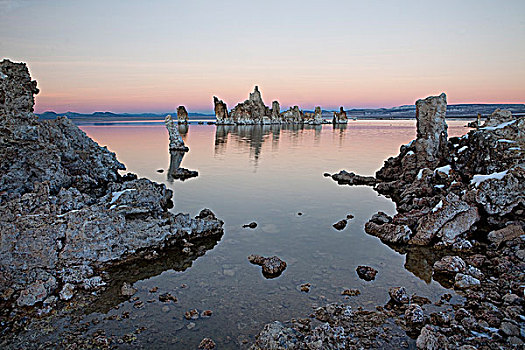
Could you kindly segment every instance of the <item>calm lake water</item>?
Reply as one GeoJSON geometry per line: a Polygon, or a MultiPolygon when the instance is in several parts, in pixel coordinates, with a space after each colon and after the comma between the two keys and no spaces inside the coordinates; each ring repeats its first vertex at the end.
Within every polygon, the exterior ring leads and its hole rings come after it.
{"type": "MultiPolygon", "coordinates": [[[[394,215],[395,208],[392,202],[367,187],[340,186],[329,178],[323,177],[324,172],[333,173],[343,169],[365,175],[373,175],[387,157],[397,154],[400,146],[415,138],[415,121],[352,121],[346,126],[233,126],[191,125],[180,130],[190,150],[182,159],[182,166],[200,172],[198,177],[184,181],[169,181],[166,172],[170,162],[167,131],[163,125],[156,124],[80,126],[88,135],[117,154],[129,171],[166,185],[174,191],[175,212],[185,212],[195,215],[203,208],[209,208],[225,222],[225,232],[220,240],[207,242],[205,255],[188,257],[176,252],[148,265],[130,267],[114,273],[116,281],[133,281],[145,306],[139,309],[133,308],[133,303],[114,296],[101,297],[100,305],[94,305],[86,319],[101,321],[91,329],[104,329],[107,335],[121,336],[142,327],[146,328],[137,337],[134,347],[155,348],[196,348],[203,337],[212,337],[221,348],[246,347],[267,322],[307,316],[317,306],[330,302],[344,302],[354,306],[372,307],[388,301],[388,287],[404,285],[410,294],[416,293],[434,300],[448,290],[431,279],[425,255],[419,251],[399,253],[364,232],[364,223],[378,210],[394,215]],[[280,277],[273,279],[263,278],[260,267],[250,264],[247,259],[249,254],[276,255],[288,263],[288,267],[280,277]],[[369,283],[359,279],[355,271],[357,265],[370,265],[379,271],[375,280],[369,283]],[[184,312],[193,308],[213,311],[212,317],[189,321],[183,318],[184,312]],[[333,229],[332,224],[345,218],[348,213],[355,216],[343,231],[333,229]],[[168,292],[179,298],[177,303],[162,304],[158,300],[158,294],[168,292]],[[358,288],[362,295],[348,298],[340,295],[345,288],[358,288]],[[243,229],[242,225],[253,221],[258,223],[257,229],[243,229]],[[118,320],[104,320],[122,315],[126,311],[130,312],[129,318],[118,320]],[[299,285],[311,283],[310,293],[301,292],[299,285]],[[152,287],[158,287],[158,293],[149,293],[152,287]]],[[[466,133],[465,121],[449,121],[449,137],[466,133]]]]}

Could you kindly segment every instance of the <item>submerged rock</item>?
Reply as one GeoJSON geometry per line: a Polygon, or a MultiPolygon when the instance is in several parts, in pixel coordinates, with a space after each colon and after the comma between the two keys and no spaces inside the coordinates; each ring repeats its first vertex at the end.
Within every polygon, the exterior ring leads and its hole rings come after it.
{"type": "Polygon", "coordinates": [[[338,184],[357,185],[362,185],[373,186],[377,182],[375,178],[370,176],[364,176],[358,175],[352,172],[348,172],[342,169],[339,173],[332,175],[332,179],[338,182],[338,184]]]}
{"type": "Polygon", "coordinates": [[[286,262],[283,261],[276,256],[266,258],[259,255],[249,255],[248,259],[250,263],[261,266],[263,275],[267,278],[274,278],[280,276],[287,266],[286,262]]]}

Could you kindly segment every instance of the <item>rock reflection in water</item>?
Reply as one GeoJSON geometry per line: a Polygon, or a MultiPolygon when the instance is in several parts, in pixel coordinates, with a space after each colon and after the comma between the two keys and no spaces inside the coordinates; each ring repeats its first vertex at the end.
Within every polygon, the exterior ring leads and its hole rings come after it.
{"type": "Polygon", "coordinates": [[[175,180],[179,180],[183,181],[190,178],[198,176],[198,172],[184,168],[180,166],[183,158],[186,153],[182,151],[178,151],[170,150],[170,165],[167,174],[167,180],[171,182],[175,180]]]}
{"type": "Polygon", "coordinates": [[[404,268],[428,284],[430,284],[433,279],[444,287],[449,288],[451,287],[450,282],[446,280],[438,278],[433,278],[433,266],[436,261],[447,255],[451,255],[451,253],[444,250],[438,250],[427,247],[419,246],[404,246],[388,245],[390,248],[399,253],[405,255],[405,261],[404,268]]]}
{"type": "MultiPolygon", "coordinates": [[[[263,142],[271,140],[273,151],[277,150],[282,131],[288,131],[287,135],[293,139],[297,138],[300,132],[314,130],[314,143],[319,143],[322,131],[322,125],[297,124],[272,124],[264,125],[217,125],[215,137],[215,155],[224,154],[226,151],[226,146],[229,140],[235,143],[235,146],[248,144],[250,151],[250,158],[254,158],[256,165],[260,156],[263,142]]],[[[347,124],[337,124],[333,126],[333,130],[340,130],[340,135],[341,141],[344,137],[344,133],[347,128],[347,124]]]]}
{"type": "Polygon", "coordinates": [[[131,285],[138,281],[147,279],[159,275],[165,271],[172,270],[181,272],[191,267],[194,261],[205,254],[209,250],[213,249],[222,238],[222,234],[220,235],[210,236],[194,242],[194,245],[189,248],[191,252],[182,251],[180,247],[174,247],[153,256],[148,260],[138,259],[117,265],[108,270],[108,280],[110,281],[106,287],[99,295],[95,302],[86,305],[83,310],[86,315],[95,312],[99,312],[105,314],[112,308],[130,298],[121,294],[121,288],[125,281],[131,285]]]}

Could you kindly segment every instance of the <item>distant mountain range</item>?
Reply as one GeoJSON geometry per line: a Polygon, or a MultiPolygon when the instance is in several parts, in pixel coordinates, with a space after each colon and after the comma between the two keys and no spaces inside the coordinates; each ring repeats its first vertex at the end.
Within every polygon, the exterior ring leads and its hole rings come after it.
{"type": "MultiPolygon", "coordinates": [[[[168,113],[124,113],[102,112],[96,112],[89,114],[78,113],[74,112],[58,113],[52,111],[48,111],[43,113],[37,114],[40,119],[54,119],[58,116],[66,116],[72,120],[83,121],[107,121],[130,120],[163,120],[167,114],[176,115],[176,112],[168,113]]],[[[498,108],[510,110],[514,115],[525,115],[525,104],[457,104],[447,106],[447,117],[454,118],[469,118],[476,117],[479,112],[483,116],[489,115],[498,108]]],[[[415,117],[415,105],[406,105],[397,107],[389,108],[368,109],[364,108],[358,109],[350,109],[346,112],[350,118],[371,119],[403,119],[415,117]]],[[[201,119],[215,119],[214,114],[198,113],[188,113],[190,120],[201,119]]],[[[330,119],[333,111],[323,110],[323,116],[330,119]]],[[[304,111],[308,113],[314,111],[304,111]]]]}

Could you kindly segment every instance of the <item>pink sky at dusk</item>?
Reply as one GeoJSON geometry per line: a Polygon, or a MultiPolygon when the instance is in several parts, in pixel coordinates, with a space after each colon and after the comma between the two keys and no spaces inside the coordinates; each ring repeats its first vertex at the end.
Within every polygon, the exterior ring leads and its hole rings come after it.
{"type": "Polygon", "coordinates": [[[227,103],[229,108],[246,99],[257,84],[267,105],[277,99],[284,108],[296,104],[308,110],[319,104],[325,109],[371,107],[388,107],[411,104],[419,98],[446,91],[449,103],[525,103],[525,18],[525,1],[443,1],[438,3],[415,1],[386,2],[329,1],[312,3],[301,1],[271,1],[255,4],[238,1],[223,3],[208,1],[158,1],[150,3],[139,1],[0,1],[0,52],[4,58],[26,62],[41,91],[37,98],[36,111],[79,112],[107,111],[120,112],[168,112],[183,104],[191,112],[212,112],[212,96],[216,95],[227,103]]]}

